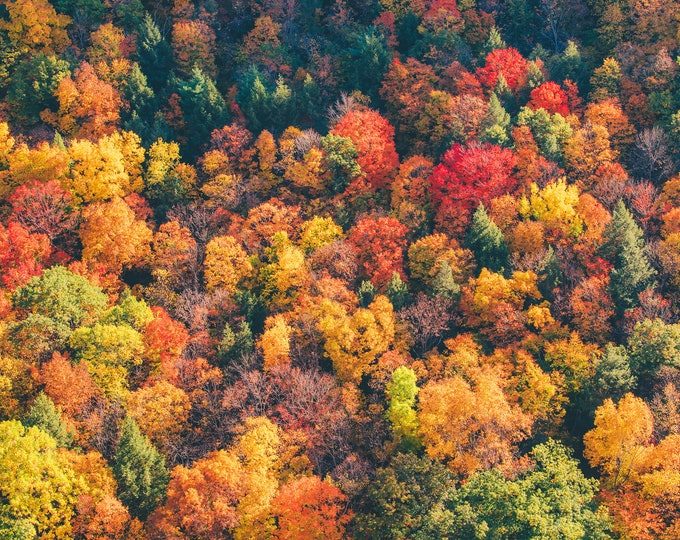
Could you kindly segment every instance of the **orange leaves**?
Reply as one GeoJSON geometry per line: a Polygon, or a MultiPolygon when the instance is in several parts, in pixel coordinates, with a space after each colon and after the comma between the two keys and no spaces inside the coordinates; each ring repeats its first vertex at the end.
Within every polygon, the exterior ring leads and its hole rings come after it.
{"type": "Polygon", "coordinates": [[[12,290],[24,284],[32,277],[40,274],[46,261],[52,252],[52,248],[49,238],[44,234],[30,232],[17,222],[10,222],[6,228],[0,224],[0,272],[3,285],[12,290]]]}
{"type": "Polygon", "coordinates": [[[549,81],[532,90],[530,95],[531,99],[527,106],[533,109],[543,108],[550,114],[558,113],[565,117],[569,114],[568,97],[565,91],[556,83],[549,81]]]}
{"type": "Polygon", "coordinates": [[[394,272],[399,273],[403,280],[406,277],[403,270],[403,250],[406,245],[405,235],[408,229],[394,218],[382,217],[376,219],[368,218],[359,220],[347,239],[354,247],[363,270],[377,288],[382,288],[389,282],[394,272]]]}
{"type": "Polygon", "coordinates": [[[206,247],[205,272],[206,287],[210,290],[223,289],[230,295],[234,293],[239,282],[252,271],[252,267],[245,251],[237,240],[230,236],[219,236],[212,239],[206,247]]]}

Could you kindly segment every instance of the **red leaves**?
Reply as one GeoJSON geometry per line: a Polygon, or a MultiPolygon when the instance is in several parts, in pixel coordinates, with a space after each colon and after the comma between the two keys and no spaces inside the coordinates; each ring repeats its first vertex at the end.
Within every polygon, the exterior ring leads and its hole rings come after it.
{"type": "Polygon", "coordinates": [[[497,49],[490,52],[486,57],[485,66],[477,69],[476,74],[483,86],[490,89],[494,88],[497,82],[499,75],[502,74],[511,90],[514,90],[525,83],[529,65],[527,61],[515,48],[510,47],[505,49],[497,49]]]}
{"type": "Polygon", "coordinates": [[[403,249],[406,244],[405,236],[408,229],[396,219],[388,217],[381,217],[376,219],[366,218],[359,221],[349,236],[349,241],[354,247],[364,272],[376,287],[381,288],[389,282],[394,272],[398,272],[404,281],[406,277],[403,268],[403,249]]]}
{"type": "Polygon", "coordinates": [[[348,113],[340,119],[332,131],[336,135],[350,138],[356,147],[358,152],[357,161],[374,189],[378,189],[389,185],[392,181],[399,163],[399,158],[394,147],[394,130],[388,121],[377,112],[370,110],[356,110],[348,113]]]}
{"type": "Polygon", "coordinates": [[[566,92],[556,83],[549,81],[532,90],[530,94],[531,99],[527,106],[534,110],[541,108],[552,114],[558,113],[565,117],[570,113],[568,105],[568,97],[566,92]]]}
{"type": "Polygon", "coordinates": [[[486,205],[495,197],[512,192],[518,183],[513,171],[518,159],[511,150],[486,143],[464,146],[456,144],[444,154],[441,164],[435,167],[430,178],[432,200],[439,208],[440,217],[449,216],[459,221],[451,227],[456,232],[466,226],[472,211],[480,201],[486,205]]]}
{"type": "Polygon", "coordinates": [[[43,264],[49,257],[52,251],[52,247],[48,237],[44,234],[32,234],[18,222],[10,222],[6,228],[0,225],[0,273],[2,284],[12,290],[26,283],[31,277],[39,275],[43,269],[43,264]]]}

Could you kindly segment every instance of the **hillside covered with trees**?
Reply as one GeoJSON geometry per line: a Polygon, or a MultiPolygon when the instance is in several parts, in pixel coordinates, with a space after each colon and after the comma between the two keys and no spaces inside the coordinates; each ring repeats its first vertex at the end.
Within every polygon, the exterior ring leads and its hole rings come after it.
{"type": "Polygon", "coordinates": [[[434,539],[676,540],[680,534],[680,1],[665,0],[0,0],[0,540],[434,539]]]}

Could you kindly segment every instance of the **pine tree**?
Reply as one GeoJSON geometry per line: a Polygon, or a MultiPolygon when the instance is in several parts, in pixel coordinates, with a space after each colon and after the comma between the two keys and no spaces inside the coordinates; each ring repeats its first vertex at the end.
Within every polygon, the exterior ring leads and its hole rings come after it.
{"type": "Polygon", "coordinates": [[[638,306],[638,294],[654,285],[653,278],[656,272],[652,267],[645,253],[643,234],[623,202],[619,201],[614,211],[612,220],[605,230],[603,249],[606,254],[614,264],[614,268],[610,271],[610,290],[620,315],[626,310],[638,306]]]}
{"type": "Polygon", "coordinates": [[[480,136],[480,140],[503,146],[509,142],[508,129],[511,121],[511,117],[507,112],[496,94],[492,91],[489,101],[489,105],[488,114],[486,120],[487,127],[480,136]]]}
{"type": "Polygon", "coordinates": [[[443,261],[440,266],[439,270],[432,283],[432,289],[436,296],[451,300],[459,294],[461,290],[460,286],[455,281],[452,269],[447,261],[443,261]]]}
{"type": "Polygon", "coordinates": [[[27,427],[37,427],[54,438],[59,446],[69,448],[73,442],[73,434],[61,420],[61,411],[55,405],[50,398],[41,392],[34,401],[33,405],[22,423],[27,427]]]}
{"type": "Polygon", "coordinates": [[[361,307],[367,308],[368,306],[373,300],[377,292],[375,287],[372,282],[368,280],[361,281],[361,283],[357,291],[357,294],[361,307]]]}
{"type": "Polygon", "coordinates": [[[386,295],[392,304],[396,312],[409,303],[411,299],[407,284],[403,282],[399,273],[394,272],[390,281],[387,285],[385,292],[386,295]]]}
{"type": "Polygon", "coordinates": [[[482,54],[485,56],[490,52],[497,49],[503,49],[507,47],[507,45],[503,39],[497,27],[492,25],[487,40],[483,48],[482,54]]]}
{"type": "Polygon", "coordinates": [[[156,91],[162,88],[167,83],[167,75],[171,61],[171,50],[169,45],[163,38],[158,27],[149,13],[147,13],[139,31],[137,41],[137,52],[141,69],[147,77],[149,83],[156,91]]]}
{"type": "Polygon", "coordinates": [[[501,272],[507,267],[508,259],[508,248],[501,230],[488,216],[482,203],[480,203],[473,216],[472,225],[467,238],[467,244],[473,251],[480,268],[487,268],[494,272],[501,272]]]}
{"type": "Polygon", "coordinates": [[[142,435],[135,421],[129,417],[123,422],[118,449],[115,455],[113,469],[118,485],[118,494],[120,499],[129,509],[131,514],[144,520],[164,499],[169,478],[169,473],[165,465],[165,459],[154,447],[146,436],[142,435]]]}

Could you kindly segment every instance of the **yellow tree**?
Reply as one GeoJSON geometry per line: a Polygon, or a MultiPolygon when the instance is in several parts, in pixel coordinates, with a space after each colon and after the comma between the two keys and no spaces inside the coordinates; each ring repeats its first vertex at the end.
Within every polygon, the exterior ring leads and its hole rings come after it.
{"type": "Polygon", "coordinates": [[[252,267],[247,254],[241,245],[234,237],[226,235],[214,237],[207,245],[204,268],[206,287],[209,291],[222,289],[231,296],[235,291],[240,281],[251,273],[252,267]]]}
{"type": "Polygon", "coordinates": [[[150,253],[150,245],[153,234],[144,221],[137,220],[133,210],[119,197],[114,197],[110,202],[90,204],[83,212],[83,223],[79,232],[83,246],[82,261],[101,264],[117,275],[125,267],[131,267],[147,259],[150,253]]]}
{"type": "Polygon", "coordinates": [[[595,427],[584,436],[585,449],[584,454],[592,466],[601,469],[606,483],[609,487],[616,488],[637,476],[648,457],[653,429],[653,420],[651,412],[643,400],[628,393],[616,404],[608,397],[595,412],[595,427]]]}
{"type": "Polygon", "coordinates": [[[258,343],[259,347],[262,349],[264,360],[264,370],[269,371],[284,364],[289,364],[291,360],[289,355],[290,351],[290,337],[292,329],[286,322],[285,318],[281,313],[267,318],[265,322],[265,330],[258,343]]]}

